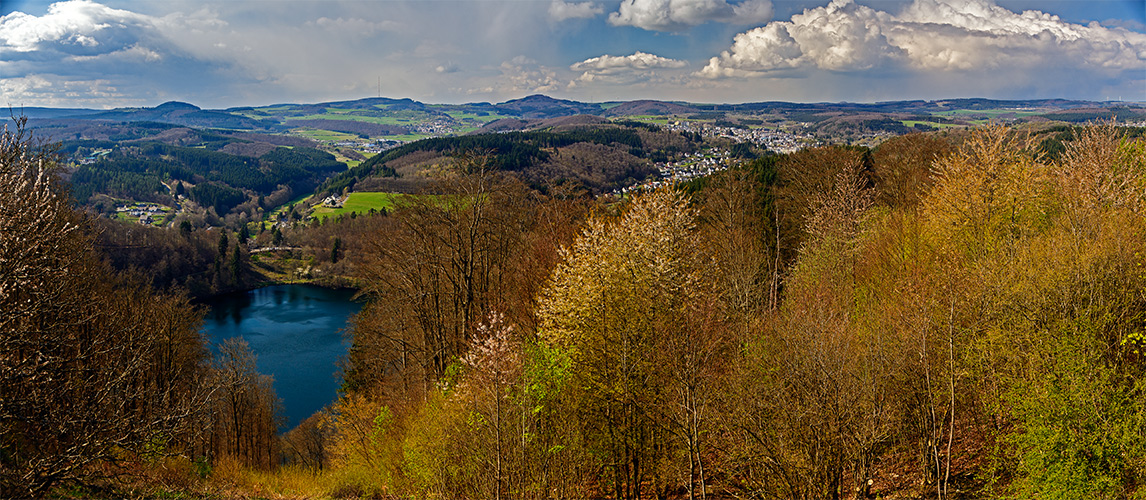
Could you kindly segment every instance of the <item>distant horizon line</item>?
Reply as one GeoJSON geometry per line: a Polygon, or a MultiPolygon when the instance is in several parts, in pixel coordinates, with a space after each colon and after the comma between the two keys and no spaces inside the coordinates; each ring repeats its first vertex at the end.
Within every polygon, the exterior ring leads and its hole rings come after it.
{"type": "Polygon", "coordinates": [[[732,102],[705,102],[648,98],[587,101],[555,97],[540,92],[499,102],[483,101],[474,101],[455,103],[422,101],[411,97],[399,97],[371,96],[347,99],[337,99],[309,102],[282,102],[222,107],[205,107],[186,101],[171,99],[152,105],[109,107],[105,108],[58,106],[28,106],[9,103],[4,104],[12,111],[23,109],[90,110],[104,111],[138,109],[154,109],[167,104],[186,104],[202,110],[215,111],[224,111],[232,109],[273,107],[287,105],[313,105],[383,99],[397,101],[408,101],[429,105],[452,106],[481,105],[501,105],[531,98],[542,97],[557,101],[564,101],[582,104],[601,104],[643,102],[654,102],[683,105],[720,106],[733,106],[766,103],[803,104],[872,105],[911,102],[920,102],[933,103],[947,101],[984,100],[988,101],[1007,102],[1058,101],[1103,104],[1125,104],[1146,105],[1146,101],[1139,101],[1118,99],[1098,100],[1057,97],[1014,99],[983,97],[955,97],[868,101],[851,101],[847,100],[835,101],[799,101],[771,100],[732,102]]]}

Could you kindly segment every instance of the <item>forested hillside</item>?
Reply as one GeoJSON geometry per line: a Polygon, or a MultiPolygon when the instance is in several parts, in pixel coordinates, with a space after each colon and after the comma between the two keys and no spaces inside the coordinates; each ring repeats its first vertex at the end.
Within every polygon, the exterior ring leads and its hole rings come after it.
{"type": "Polygon", "coordinates": [[[569,125],[532,130],[427,139],[404,145],[373,157],[347,172],[335,176],[319,189],[321,193],[334,194],[348,188],[353,189],[359,181],[377,175],[389,176],[411,174],[430,166],[452,163],[452,157],[465,152],[480,152],[488,156],[493,167],[514,174],[535,189],[545,189],[549,186],[566,182],[577,183],[598,194],[633,185],[657,173],[652,161],[662,161],[696,149],[702,141],[679,133],[664,131],[655,126],[637,122],[619,122],[615,124],[569,125]]]}
{"type": "Polygon", "coordinates": [[[398,491],[414,496],[479,497],[605,496],[623,498],[722,495],[785,498],[912,496],[1120,497],[1142,492],[1146,461],[1143,366],[1146,144],[1122,138],[1114,127],[1088,127],[1052,162],[1019,132],[995,126],[952,142],[922,135],[898,138],[873,151],[827,148],[762,160],[718,175],[691,196],[669,188],[640,196],[614,214],[604,211],[558,230],[539,221],[579,221],[577,205],[561,205],[565,217],[540,216],[478,176],[459,181],[459,186],[490,186],[480,205],[427,205],[396,216],[407,221],[403,237],[383,246],[366,279],[372,302],[356,321],[348,382],[351,390],[331,412],[329,469],[355,472],[357,492],[398,491]],[[454,269],[434,262],[472,262],[454,269]]]}
{"type": "Polygon", "coordinates": [[[348,382],[351,390],[329,415],[327,468],[350,475],[354,491],[454,497],[607,496],[617,498],[725,495],[789,498],[913,495],[944,497],[1014,496],[1117,497],[1140,493],[1146,467],[1143,366],[1146,146],[1111,127],[1088,127],[1052,162],[1019,132],[996,127],[978,130],[963,139],[908,135],[870,151],[827,147],[759,161],[719,175],[689,197],[671,189],[640,196],[613,215],[606,209],[581,221],[586,205],[526,201],[480,176],[457,181],[478,205],[421,204],[395,216],[406,221],[399,238],[382,245],[366,279],[372,302],[356,321],[348,382]],[[472,196],[477,185],[499,196],[472,196]],[[473,263],[452,268],[434,262],[473,263]]]}
{"type": "Polygon", "coordinates": [[[175,146],[157,142],[152,142],[119,148],[93,162],[80,166],[70,177],[76,199],[87,203],[96,193],[135,200],[173,202],[173,191],[186,189],[187,197],[202,206],[212,208],[217,216],[223,216],[245,202],[270,195],[279,189],[289,188],[292,192],[307,193],[332,174],[345,170],[345,166],[328,153],[312,148],[297,147],[293,148],[277,147],[255,158],[198,148],[175,146]],[[181,187],[171,188],[177,182],[181,187]]]}
{"type": "MultiPolygon", "coordinates": [[[[255,239],[308,252],[314,272],[353,276],[368,302],[352,324],[343,392],[337,403],[278,438],[273,393],[268,381],[253,374],[242,345],[229,345],[213,364],[184,336],[179,362],[157,357],[174,333],[186,336],[196,317],[179,299],[156,296],[86,256],[85,274],[51,272],[64,249],[89,246],[88,226],[50,186],[26,181],[38,170],[6,157],[3,178],[17,194],[1,205],[0,301],[19,313],[1,321],[5,343],[0,428],[5,493],[36,495],[104,491],[201,497],[473,498],[1136,498],[1146,489],[1146,142],[1129,129],[1107,124],[1032,133],[1002,126],[896,137],[876,147],[820,147],[750,160],[691,182],[618,198],[592,195],[585,180],[535,187],[504,158],[550,163],[573,152],[565,132],[526,132],[503,148],[498,136],[426,144],[355,169],[352,183],[386,167],[398,172],[420,158],[438,162],[421,193],[397,197],[391,210],[304,222],[294,215],[255,239]],[[68,448],[68,432],[38,448],[55,419],[98,409],[129,430],[85,448],[68,448]],[[83,396],[149,387],[133,405],[54,405],[59,386],[83,396]],[[131,342],[134,364],[92,363],[84,339],[106,332],[109,347],[131,342]],[[48,383],[74,370],[95,374],[80,385],[48,383]],[[8,397],[23,386],[28,394],[56,394],[43,400],[8,397]],[[129,426],[143,421],[171,423],[171,428],[129,426]],[[105,377],[103,367],[129,374],[126,379],[105,377]],[[33,224],[44,213],[59,223],[33,224]],[[36,476],[38,489],[18,489],[36,476]]],[[[577,140],[578,147],[624,152],[634,140],[647,149],[657,130],[622,128],[577,140]]],[[[214,279],[225,279],[230,240],[223,234],[214,257],[214,279]]],[[[197,229],[180,244],[194,249],[210,243],[197,229]]]]}
{"type": "Polygon", "coordinates": [[[0,497],[35,498],[47,496],[122,497],[125,490],[104,490],[140,480],[146,489],[181,487],[226,456],[265,466],[276,462],[277,446],[274,393],[267,378],[256,373],[250,351],[243,342],[228,343],[213,362],[199,332],[201,314],[180,294],[156,292],[136,274],[114,272],[95,248],[96,232],[89,217],[74,210],[50,147],[38,146],[19,120],[0,134],[0,311],[0,440],[0,497]]]}

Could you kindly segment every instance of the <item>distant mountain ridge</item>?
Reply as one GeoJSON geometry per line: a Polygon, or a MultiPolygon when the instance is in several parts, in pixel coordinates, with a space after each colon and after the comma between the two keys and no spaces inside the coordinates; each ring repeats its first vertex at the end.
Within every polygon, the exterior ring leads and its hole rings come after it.
{"type": "Polygon", "coordinates": [[[52,112],[52,108],[37,108],[26,115],[30,118],[45,118],[126,122],[153,122],[190,127],[211,128],[248,129],[261,128],[254,120],[222,111],[203,110],[197,106],[187,103],[175,101],[170,101],[151,108],[122,108],[110,110],[71,109],[66,112],[52,112]]]}
{"type": "Polygon", "coordinates": [[[559,116],[567,116],[581,114],[598,115],[604,111],[600,105],[568,100],[555,99],[544,95],[536,94],[520,99],[512,100],[496,105],[496,109],[503,114],[513,115],[528,119],[539,118],[551,118],[559,116]]]}
{"type": "Polygon", "coordinates": [[[606,110],[604,114],[608,116],[656,115],[664,115],[683,114],[697,111],[697,108],[691,105],[678,103],[652,100],[640,100],[626,102],[606,110]]]}
{"type": "MultiPolygon", "coordinates": [[[[649,100],[602,103],[588,103],[536,94],[499,103],[477,102],[454,105],[428,104],[407,98],[396,99],[379,97],[308,104],[285,104],[257,107],[237,107],[215,110],[205,110],[190,103],[171,101],[154,107],[122,108],[107,110],[35,107],[11,109],[15,115],[23,115],[35,120],[89,120],[109,122],[153,122],[187,127],[280,132],[295,126],[305,125],[309,115],[321,115],[334,108],[350,117],[379,111],[419,113],[423,117],[450,119],[444,108],[463,111],[478,116],[495,115],[512,120],[535,121],[579,115],[588,115],[609,118],[632,116],[653,116],[725,113],[760,114],[771,113],[906,113],[929,114],[960,110],[967,111],[999,109],[1061,111],[1084,108],[1128,107],[1135,110],[1144,110],[1142,103],[1117,103],[1058,99],[1004,100],[980,98],[962,98],[935,100],[913,100],[867,103],[838,102],[804,103],[772,101],[732,104],[704,104],[649,100]],[[289,107],[291,114],[271,113],[266,110],[289,107]]],[[[398,133],[399,127],[375,121],[373,127],[340,127],[351,133],[385,131],[398,133]]],[[[508,122],[502,122],[494,131],[508,122]]]]}

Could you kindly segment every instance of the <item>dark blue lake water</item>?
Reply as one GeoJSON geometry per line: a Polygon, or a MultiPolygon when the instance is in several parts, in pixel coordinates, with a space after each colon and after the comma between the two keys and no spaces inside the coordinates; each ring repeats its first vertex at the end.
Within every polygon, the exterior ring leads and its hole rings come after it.
{"type": "Polygon", "coordinates": [[[257,357],[257,368],[259,372],[273,376],[276,393],[282,399],[287,422],[284,430],[292,428],[315,412],[335,400],[340,383],[339,362],[347,353],[349,346],[343,335],[349,317],[361,310],[361,304],[351,301],[353,290],[336,290],[307,285],[277,285],[250,291],[218,296],[203,303],[210,308],[204,320],[204,331],[209,341],[217,345],[227,338],[240,337],[246,340],[257,357]]]}

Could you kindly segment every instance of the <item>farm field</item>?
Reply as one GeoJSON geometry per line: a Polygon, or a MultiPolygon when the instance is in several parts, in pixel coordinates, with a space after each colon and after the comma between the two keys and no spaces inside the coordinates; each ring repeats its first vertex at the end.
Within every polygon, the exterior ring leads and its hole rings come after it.
{"type": "Polygon", "coordinates": [[[355,121],[383,125],[404,125],[415,124],[419,122],[419,117],[411,116],[406,117],[390,116],[365,116],[357,114],[352,115],[345,112],[331,112],[331,110],[324,114],[314,114],[302,116],[285,118],[288,124],[292,121],[297,120],[332,120],[355,121]]]}
{"type": "Polygon", "coordinates": [[[371,209],[392,211],[398,199],[403,194],[379,192],[355,192],[349,194],[341,208],[334,208],[317,206],[312,213],[312,217],[323,218],[355,212],[362,214],[368,213],[371,209]]]}
{"type": "Polygon", "coordinates": [[[291,130],[291,132],[316,141],[338,141],[355,140],[359,138],[358,135],[311,128],[299,128],[291,130]]]}
{"type": "Polygon", "coordinates": [[[1013,118],[1018,118],[1034,116],[1043,114],[1047,111],[1008,109],[992,109],[976,110],[962,109],[931,113],[935,116],[967,120],[970,123],[979,125],[984,124],[1002,117],[1013,118]]]}
{"type": "Polygon", "coordinates": [[[636,121],[659,125],[666,125],[671,121],[687,121],[692,122],[698,120],[683,120],[678,117],[663,115],[632,115],[621,118],[621,120],[636,121]]]}
{"type": "Polygon", "coordinates": [[[962,127],[963,125],[954,124],[948,123],[941,123],[924,121],[916,120],[901,120],[904,126],[909,127],[913,127],[918,124],[922,124],[928,126],[942,129],[945,128],[962,127]]]}

